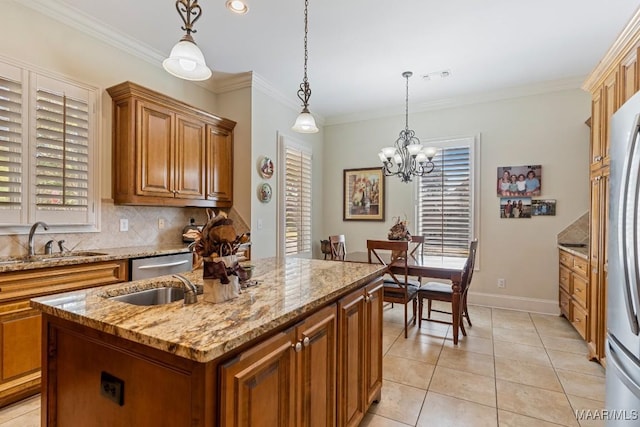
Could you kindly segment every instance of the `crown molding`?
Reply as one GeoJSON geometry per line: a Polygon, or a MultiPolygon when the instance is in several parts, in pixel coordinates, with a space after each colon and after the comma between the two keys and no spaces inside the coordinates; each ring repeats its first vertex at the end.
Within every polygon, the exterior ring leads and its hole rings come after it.
{"type": "MultiPolygon", "coordinates": [[[[471,105],[537,95],[568,90],[579,89],[585,77],[574,77],[565,79],[550,81],[537,84],[509,88],[489,92],[479,93],[464,96],[440,99],[427,102],[417,103],[411,106],[411,113],[447,109],[471,105]]],[[[396,107],[374,110],[365,112],[327,117],[325,125],[335,125],[386,117],[398,115],[400,110],[396,107]]]]}
{"type": "Polygon", "coordinates": [[[588,92],[592,92],[601,85],[614,65],[618,64],[622,61],[624,56],[629,53],[634,46],[640,42],[640,8],[638,8],[630,20],[604,56],[585,80],[581,88],[588,92]]]}

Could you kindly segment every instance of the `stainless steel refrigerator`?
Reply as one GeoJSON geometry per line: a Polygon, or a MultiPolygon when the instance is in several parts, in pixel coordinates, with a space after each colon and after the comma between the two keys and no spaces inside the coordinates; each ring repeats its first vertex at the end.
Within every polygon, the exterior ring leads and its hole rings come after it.
{"type": "Polygon", "coordinates": [[[610,124],[610,202],[608,237],[607,339],[606,348],[607,359],[606,374],[606,412],[607,426],[640,426],[640,420],[640,92],[626,102],[614,115],[610,124]]]}

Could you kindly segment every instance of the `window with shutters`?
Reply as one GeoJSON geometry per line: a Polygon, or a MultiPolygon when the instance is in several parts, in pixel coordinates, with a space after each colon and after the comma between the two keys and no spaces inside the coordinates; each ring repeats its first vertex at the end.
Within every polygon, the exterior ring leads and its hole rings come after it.
{"type": "Polygon", "coordinates": [[[424,251],[428,254],[456,255],[467,256],[469,242],[475,237],[474,226],[476,209],[478,204],[475,195],[475,138],[471,137],[444,141],[433,141],[428,143],[439,149],[433,160],[435,167],[433,172],[417,180],[418,195],[417,212],[417,222],[418,233],[425,237],[424,251]]]}
{"type": "Polygon", "coordinates": [[[281,225],[279,234],[281,255],[298,255],[311,256],[311,226],[312,222],[311,191],[312,154],[310,150],[295,144],[281,136],[280,143],[280,164],[284,166],[282,172],[283,179],[281,197],[281,225]]]}
{"type": "Polygon", "coordinates": [[[20,232],[35,221],[43,221],[61,231],[95,231],[97,227],[97,199],[98,168],[96,162],[95,119],[96,90],[12,65],[1,63],[0,68],[0,183],[0,233],[20,232]]]}

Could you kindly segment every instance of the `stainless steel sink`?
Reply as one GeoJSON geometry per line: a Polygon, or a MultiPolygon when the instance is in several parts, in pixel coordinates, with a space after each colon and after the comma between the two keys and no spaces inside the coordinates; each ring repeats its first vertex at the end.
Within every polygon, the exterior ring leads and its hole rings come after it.
{"type": "Polygon", "coordinates": [[[165,287],[155,288],[136,292],[118,296],[110,297],[109,299],[136,305],[143,306],[159,305],[166,304],[183,299],[184,297],[184,292],[183,288],[165,287]]]}

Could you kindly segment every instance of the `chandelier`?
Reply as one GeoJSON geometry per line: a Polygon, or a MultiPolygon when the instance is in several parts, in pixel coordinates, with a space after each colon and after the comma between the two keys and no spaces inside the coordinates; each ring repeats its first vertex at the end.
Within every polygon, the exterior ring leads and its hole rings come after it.
{"type": "Polygon", "coordinates": [[[307,45],[308,23],[308,0],[305,0],[304,17],[304,77],[297,94],[298,98],[303,102],[303,108],[292,127],[292,130],[299,133],[317,133],[318,131],[314,118],[309,111],[308,107],[311,90],[308,82],[307,73],[307,68],[308,52],[307,45]]]}
{"type": "Polygon", "coordinates": [[[406,97],[405,120],[405,128],[400,132],[399,137],[395,142],[395,147],[386,147],[381,150],[378,155],[383,164],[382,168],[385,176],[391,176],[396,175],[400,178],[402,182],[411,182],[414,176],[422,176],[433,171],[435,164],[431,161],[435,155],[437,150],[431,147],[423,147],[419,139],[415,136],[415,132],[408,127],[408,79],[414,74],[410,71],[406,71],[401,74],[406,80],[406,97]]]}
{"type": "Polygon", "coordinates": [[[206,64],[202,53],[196,44],[191,34],[196,32],[192,25],[199,19],[202,13],[201,7],[198,4],[198,0],[176,0],[176,8],[184,24],[181,29],[187,32],[182,38],[172,49],[169,57],[163,61],[163,66],[166,71],[175,76],[183,79],[197,81],[206,80],[211,77],[212,73],[206,64]]]}

